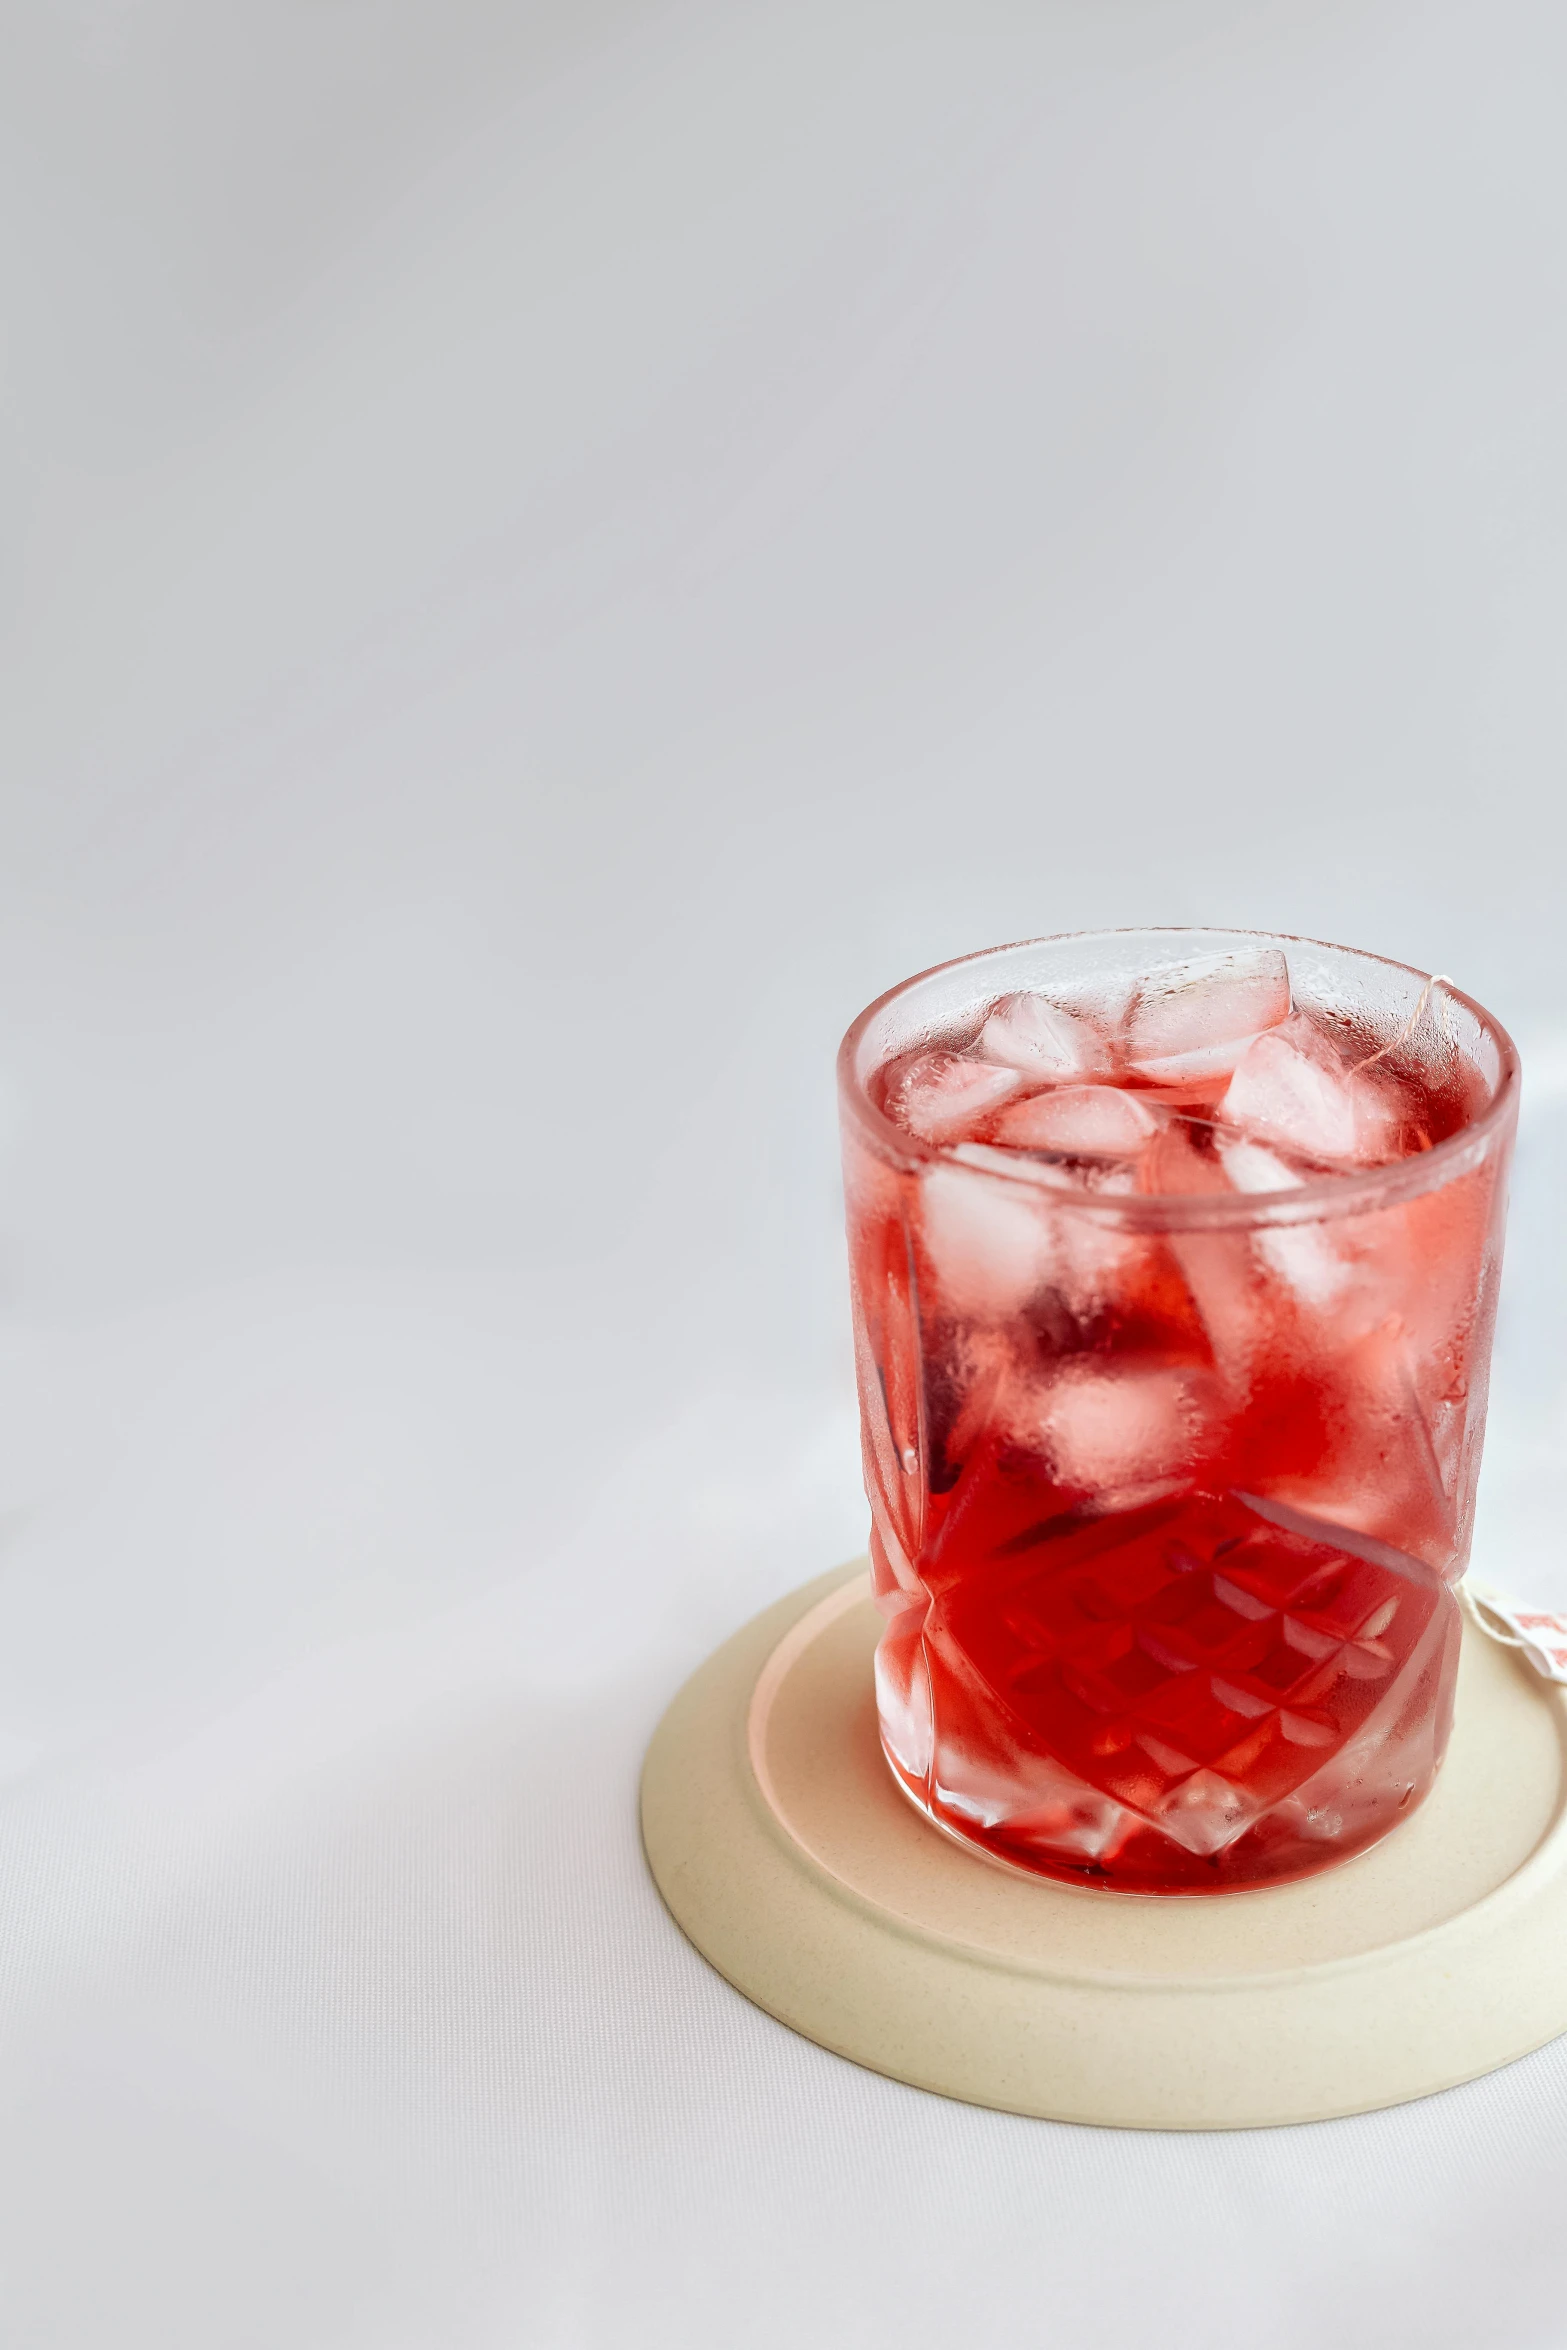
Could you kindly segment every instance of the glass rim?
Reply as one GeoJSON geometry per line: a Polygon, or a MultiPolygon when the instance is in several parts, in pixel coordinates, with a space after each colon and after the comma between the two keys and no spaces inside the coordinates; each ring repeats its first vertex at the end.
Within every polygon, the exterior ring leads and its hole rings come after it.
{"type": "Polygon", "coordinates": [[[1313,948],[1374,964],[1429,987],[1433,974],[1369,950],[1283,932],[1202,925],[1122,925],[1055,933],[994,945],[944,960],[899,980],[863,1009],[841,1040],[836,1062],[840,1103],[878,1154],[908,1168],[948,1165],[972,1177],[1014,1186],[1062,1211],[1087,1215],[1097,1221],[1146,1229],[1213,1228],[1320,1221],[1324,1216],[1360,1212],[1438,1188],[1480,1162],[1516,1106],[1520,1080],[1519,1052],[1505,1028],[1482,1004],[1444,977],[1440,985],[1477,1020],[1498,1048],[1501,1068],[1493,1097],[1479,1116],[1429,1149],[1381,1166],[1330,1173],[1280,1191],[1251,1193],[1094,1194],[1051,1183],[1032,1173],[959,1157],[962,1143],[930,1143],[890,1119],[871,1102],[854,1065],[866,1028],[885,1008],[920,984],[948,972],[1034,947],[1134,938],[1247,939],[1282,947],[1313,948]]]}

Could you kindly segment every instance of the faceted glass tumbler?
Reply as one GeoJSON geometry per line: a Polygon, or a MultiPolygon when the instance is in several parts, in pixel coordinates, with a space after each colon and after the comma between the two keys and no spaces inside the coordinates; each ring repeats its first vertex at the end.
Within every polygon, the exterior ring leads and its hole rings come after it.
{"type": "Polygon", "coordinates": [[[913,978],[868,1007],[843,1040],[839,1069],[855,1344],[875,1591],[885,1622],[875,1665],[881,1740],[898,1784],[937,1825],[998,1860],[1045,1876],[1140,1893],[1221,1891],[1302,1877],[1367,1847],[1412,1812],[1434,1783],[1450,1726],[1460,1633],[1455,1585],[1468,1561],[1518,1085],[1515,1052],[1495,1019],[1455,989],[1371,954],[1254,933],[1144,931],[1047,938],[968,957],[913,978]],[[1111,1044],[1149,973],[1279,948],[1298,1004],[1342,1044],[1348,1069],[1370,1059],[1467,1105],[1455,1131],[1388,1162],[1309,1168],[1280,1190],[1087,1188],[1066,1159],[924,1139],[887,1112],[886,1068],[925,1048],[968,1049],[993,1005],[1036,995],[1091,1015],[1111,1044]]]}

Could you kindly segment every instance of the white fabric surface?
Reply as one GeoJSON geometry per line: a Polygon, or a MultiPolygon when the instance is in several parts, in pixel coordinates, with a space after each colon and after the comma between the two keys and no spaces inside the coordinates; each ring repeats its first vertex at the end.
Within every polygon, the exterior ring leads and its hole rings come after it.
{"type": "Polygon", "coordinates": [[[861,1543],[829,1069],[839,1030],[882,985],[965,947],[1100,921],[1245,922],[1343,938],[1451,972],[1516,1028],[1532,1063],[1479,1553],[1492,1580],[1567,1601],[1558,1530],[1567,1493],[1567,983],[1563,971],[1567,19],[1545,0],[976,0],[669,0],[55,0],[0,25],[8,353],[0,396],[0,1061],[5,1097],[0,1571],[0,2335],[38,2350],[439,2350],[1033,2344],[1072,2350],[1541,2350],[1567,2341],[1567,2047],[1419,2108],[1313,2130],[1202,2139],[1102,2135],[963,2110],[854,2071],[747,2008],[678,1938],[643,1876],[633,1824],[638,1756],[666,1697],[727,1629],[861,1543]]]}

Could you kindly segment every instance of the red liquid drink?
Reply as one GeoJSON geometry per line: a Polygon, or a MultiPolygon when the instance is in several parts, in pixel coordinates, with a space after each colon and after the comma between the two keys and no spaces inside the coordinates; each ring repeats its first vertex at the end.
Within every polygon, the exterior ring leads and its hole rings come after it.
{"type": "Polygon", "coordinates": [[[1306,942],[1158,932],[1038,942],[932,972],[874,1005],[846,1038],[841,1067],[855,1324],[876,1591],[887,1623],[876,1663],[882,1742],[903,1789],[945,1829],[1026,1870],[1131,1892],[1212,1891],[1301,1877],[1363,1848],[1405,1817],[1432,1785],[1449,1729],[1461,1623],[1453,1586],[1468,1556],[1517,1081],[1508,1039],[1476,1006],[1398,966],[1306,942]]]}

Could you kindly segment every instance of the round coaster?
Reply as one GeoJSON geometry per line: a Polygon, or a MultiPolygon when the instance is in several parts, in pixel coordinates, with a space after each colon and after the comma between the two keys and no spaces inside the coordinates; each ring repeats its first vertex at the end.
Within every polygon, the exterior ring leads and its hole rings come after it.
{"type": "Polygon", "coordinates": [[[1024,2114],[1126,2127],[1229,2128],[1296,2122],[1371,2110],[1451,2086],[1519,2057],[1567,2029],[1567,1697],[1466,1623],[1452,1742],[1435,1790],[1420,1811],[1373,1851],[1299,1884],[1217,1896],[1130,1896],[1049,1883],[977,1857],[931,1826],[897,1789],[877,1742],[870,1662],[881,1625],[860,1563],[808,1584],[745,1626],[686,1683],[653,1737],[642,1780],[643,1839],[655,1879],[672,1915],[698,1949],[746,1996],[803,2035],[871,2069],[957,2099],[1024,2114]]]}

